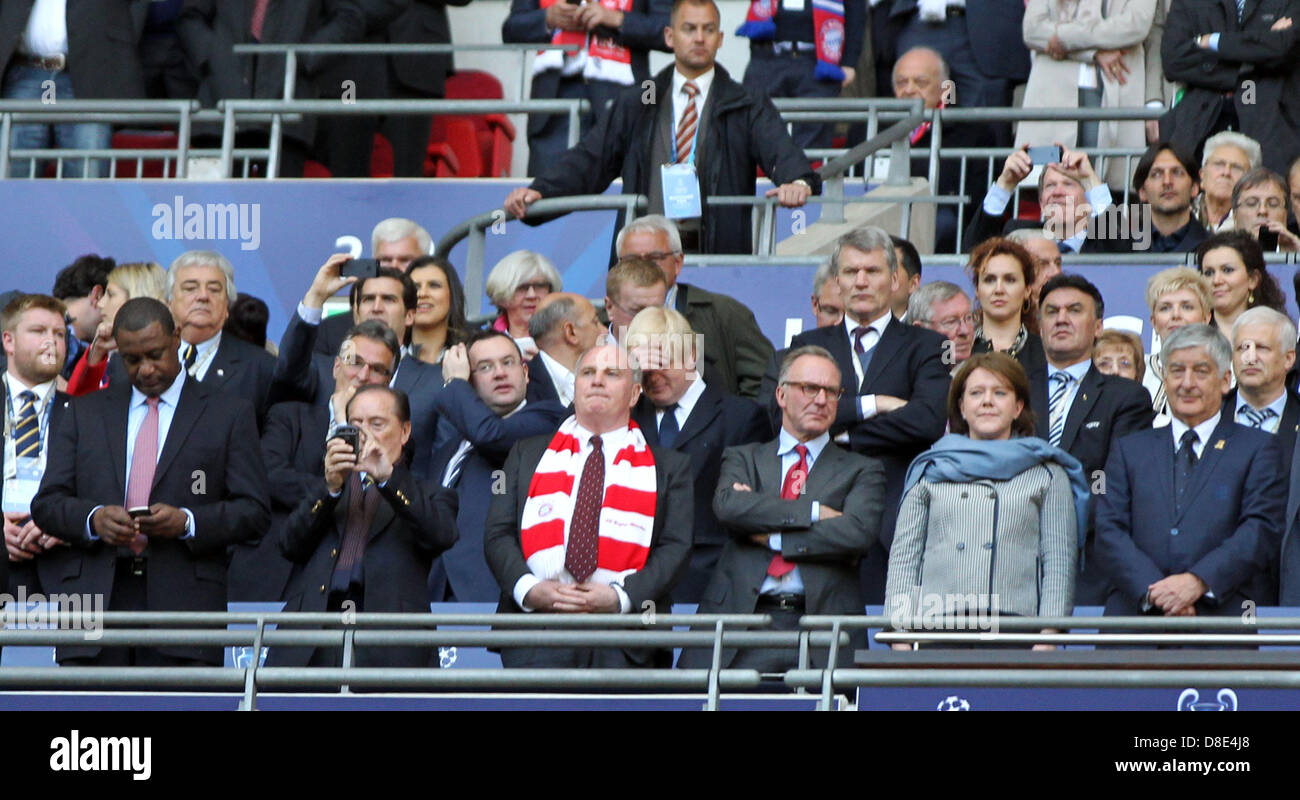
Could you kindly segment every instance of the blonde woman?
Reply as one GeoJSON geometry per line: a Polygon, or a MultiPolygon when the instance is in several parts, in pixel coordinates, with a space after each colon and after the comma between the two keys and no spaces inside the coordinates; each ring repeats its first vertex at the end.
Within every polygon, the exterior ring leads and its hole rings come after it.
{"type": "Polygon", "coordinates": [[[68,382],[67,393],[76,397],[108,386],[106,374],[109,356],[117,349],[112,336],[113,323],[118,309],[128,300],[138,297],[150,297],[162,301],[166,273],[159,264],[152,262],[134,262],[119,265],[109,273],[105,291],[98,304],[102,317],[92,343],[75,365],[68,382]]]}

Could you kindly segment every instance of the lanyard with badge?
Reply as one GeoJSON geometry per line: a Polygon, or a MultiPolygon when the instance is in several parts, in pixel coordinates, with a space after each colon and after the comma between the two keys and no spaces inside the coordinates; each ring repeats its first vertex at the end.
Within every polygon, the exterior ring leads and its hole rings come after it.
{"type": "Polygon", "coordinates": [[[37,417],[39,421],[38,434],[41,445],[39,455],[19,457],[16,450],[15,432],[18,421],[15,413],[13,392],[6,386],[5,449],[5,464],[3,498],[0,508],[4,513],[29,514],[31,502],[39,488],[45,467],[48,447],[47,433],[52,412],[52,401],[55,388],[52,384],[43,397],[38,398],[37,417]]]}
{"type": "Polygon", "coordinates": [[[661,165],[661,177],[663,193],[664,215],[671,219],[684,219],[697,218],[702,215],[701,197],[697,173],[695,167],[695,157],[700,127],[697,123],[692,139],[689,156],[687,161],[661,165]]]}

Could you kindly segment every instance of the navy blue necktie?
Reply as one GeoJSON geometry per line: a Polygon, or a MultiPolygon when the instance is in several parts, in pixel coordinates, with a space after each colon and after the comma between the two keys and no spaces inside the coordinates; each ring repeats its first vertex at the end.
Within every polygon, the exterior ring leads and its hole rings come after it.
{"type": "Polygon", "coordinates": [[[673,447],[680,430],[675,413],[679,405],[675,403],[663,408],[663,416],[660,422],[658,432],[659,443],[662,447],[669,448],[673,447]]]}
{"type": "Polygon", "coordinates": [[[1184,494],[1190,486],[1198,459],[1194,447],[1199,437],[1194,429],[1189,429],[1182,436],[1180,440],[1180,446],[1175,458],[1175,492],[1177,508],[1181,509],[1184,504],[1184,494]]]}

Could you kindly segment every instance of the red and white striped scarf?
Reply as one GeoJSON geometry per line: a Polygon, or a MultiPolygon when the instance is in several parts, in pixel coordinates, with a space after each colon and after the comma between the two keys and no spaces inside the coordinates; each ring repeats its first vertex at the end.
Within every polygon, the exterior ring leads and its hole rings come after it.
{"type": "MultiPolygon", "coordinates": [[[[595,79],[629,86],[634,82],[630,60],[631,51],[611,38],[596,36],[588,32],[557,29],[553,34],[551,44],[570,45],[573,49],[540,51],[534,60],[533,76],[549,70],[560,69],[565,77],[579,75],[586,79],[595,79]]],[[[632,11],[633,0],[590,0],[609,8],[627,13],[632,11]]],[[[563,0],[540,0],[540,9],[545,9],[563,0]]]]}
{"type": "MultiPolygon", "coordinates": [[[[652,454],[640,429],[634,421],[629,421],[627,444],[615,454],[612,467],[605,472],[605,489],[600,513],[597,567],[590,579],[592,583],[605,584],[616,582],[644,567],[649,553],[657,504],[656,469],[652,454]]],[[[571,415],[560,427],[541,457],[529,487],[521,522],[521,545],[526,564],[538,579],[573,583],[574,579],[564,568],[565,548],[583,462],[580,455],[584,442],[579,440],[577,419],[571,415]]]]}

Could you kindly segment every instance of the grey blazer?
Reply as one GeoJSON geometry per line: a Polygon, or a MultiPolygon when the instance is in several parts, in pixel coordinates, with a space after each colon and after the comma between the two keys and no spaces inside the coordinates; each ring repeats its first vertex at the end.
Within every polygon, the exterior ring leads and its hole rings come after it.
{"type": "Polygon", "coordinates": [[[1034,466],[1006,481],[982,480],[966,483],[919,481],[903,498],[888,566],[885,614],[919,615],[935,602],[960,602],[951,597],[976,595],[974,602],[986,609],[996,594],[998,612],[1032,616],[1067,616],[1072,613],[1076,567],[1077,527],[1071,487],[1066,472],[1057,464],[1047,463],[1034,466]]]}

